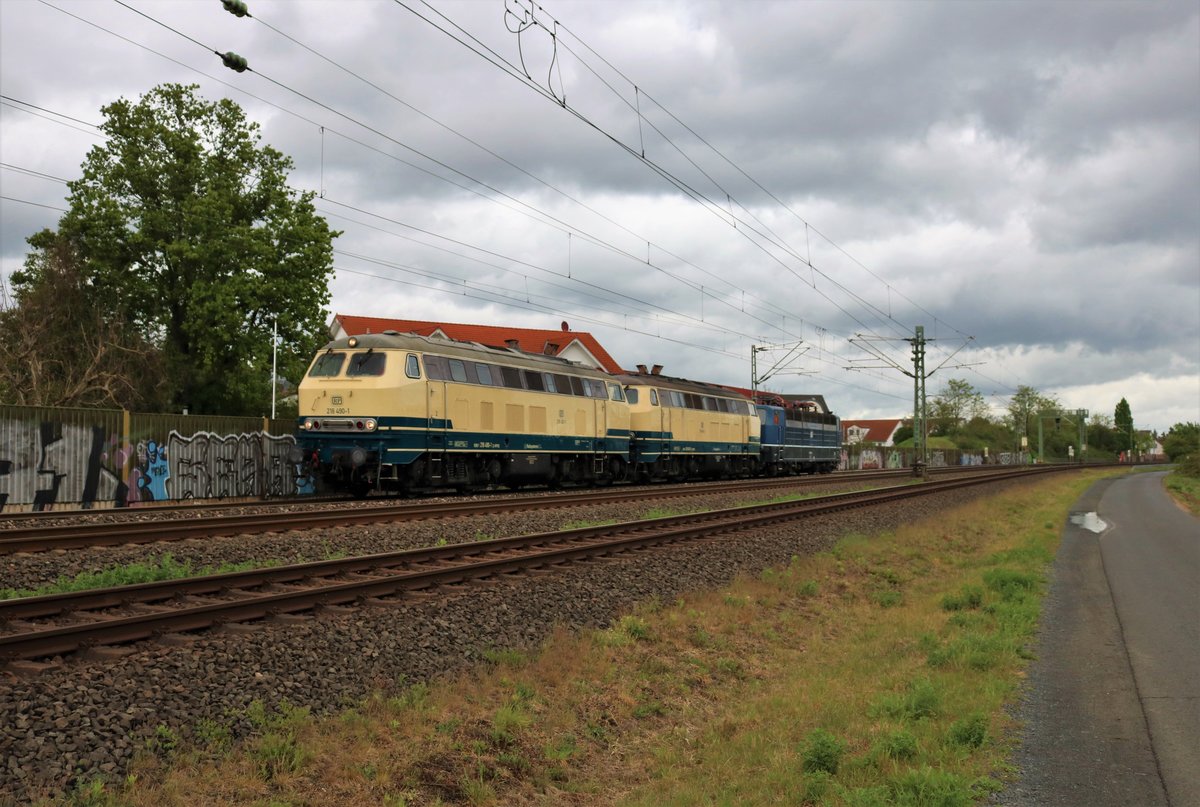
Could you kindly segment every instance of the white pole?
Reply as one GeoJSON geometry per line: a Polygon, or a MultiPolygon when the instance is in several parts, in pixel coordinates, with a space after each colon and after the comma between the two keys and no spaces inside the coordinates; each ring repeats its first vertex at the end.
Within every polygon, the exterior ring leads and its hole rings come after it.
{"type": "Polygon", "coordinates": [[[276,392],[277,386],[276,373],[277,351],[277,319],[273,318],[272,353],[272,395],[271,418],[275,420],[276,412],[276,392]]]}

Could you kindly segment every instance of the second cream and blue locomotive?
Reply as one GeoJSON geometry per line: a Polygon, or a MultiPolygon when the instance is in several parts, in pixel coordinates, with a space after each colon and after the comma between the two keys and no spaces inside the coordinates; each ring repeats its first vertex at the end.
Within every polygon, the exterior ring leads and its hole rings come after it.
{"type": "Polygon", "coordinates": [[[322,489],[365,494],[373,490],[407,491],[447,487],[471,490],[498,483],[513,488],[534,484],[557,486],[826,471],[836,468],[840,454],[840,424],[834,415],[766,403],[757,404],[738,390],[645,372],[617,376],[559,358],[450,340],[387,332],[333,340],[315,358],[299,387],[298,450],[322,489]]]}

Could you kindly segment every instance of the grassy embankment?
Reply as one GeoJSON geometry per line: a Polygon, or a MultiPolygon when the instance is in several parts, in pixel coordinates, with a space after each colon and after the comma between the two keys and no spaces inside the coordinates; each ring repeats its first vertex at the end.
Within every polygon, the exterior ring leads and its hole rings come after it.
{"type": "Polygon", "coordinates": [[[1002,707],[1013,699],[1027,663],[1048,569],[1070,506],[1100,471],[1047,478],[882,536],[848,536],[829,554],[794,558],[789,567],[665,604],[651,603],[606,630],[579,636],[559,631],[536,655],[499,649],[488,654],[491,663],[454,681],[395,688],[334,719],[314,721],[303,710],[253,711],[258,734],[233,749],[218,719],[203,722],[186,742],[163,729],[129,782],[104,792],[98,783],[77,793],[78,802],[134,804],[578,804],[582,805],[967,804],[988,794],[1003,771],[1015,728],[1002,707]]]}
{"type": "Polygon", "coordinates": [[[1167,491],[1184,508],[1200,518],[1200,454],[1192,454],[1179,461],[1174,471],[1166,476],[1164,482],[1167,491]]]}

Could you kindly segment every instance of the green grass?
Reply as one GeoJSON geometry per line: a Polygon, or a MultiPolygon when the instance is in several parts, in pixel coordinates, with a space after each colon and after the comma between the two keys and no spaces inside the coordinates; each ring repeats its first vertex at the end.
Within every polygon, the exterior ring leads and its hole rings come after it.
{"type": "Polygon", "coordinates": [[[148,562],[109,567],[97,572],[84,572],[72,577],[61,576],[53,582],[34,589],[0,589],[0,599],[9,599],[56,594],[169,580],[198,576],[238,572],[281,565],[282,561],[270,560],[196,567],[189,561],[180,562],[168,553],[148,562]]]}
{"type": "Polygon", "coordinates": [[[1177,465],[1177,469],[1165,477],[1164,484],[1169,494],[1184,508],[1200,518],[1200,458],[1186,458],[1177,465]]]}

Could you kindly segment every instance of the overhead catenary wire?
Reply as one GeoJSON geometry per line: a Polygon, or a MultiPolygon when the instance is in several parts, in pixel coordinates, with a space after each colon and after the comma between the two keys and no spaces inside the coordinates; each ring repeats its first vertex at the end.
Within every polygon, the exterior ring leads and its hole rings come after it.
{"type": "MultiPolygon", "coordinates": [[[[464,173],[401,142],[387,134],[344,113],[318,100],[312,98],[306,94],[251,68],[246,67],[244,71],[255,73],[265,80],[302,98],[367,130],[425,158],[442,167],[479,184],[484,187],[521,205],[529,206],[524,203],[464,173]]],[[[185,39],[197,45],[210,52],[221,56],[220,52],[213,49],[192,37],[184,35],[171,26],[159,23],[164,28],[174,33],[179,34],[185,39]]],[[[629,253],[590,236],[574,227],[574,232],[578,233],[583,237],[587,238],[598,245],[608,247],[613,251],[629,257],[629,253]]],[[[711,296],[713,300],[729,308],[734,309],[732,303],[719,297],[711,296]]],[[[681,278],[682,282],[694,289],[702,290],[699,284],[681,278]]],[[[672,275],[662,268],[651,264],[655,270],[680,280],[677,276],[672,275]]],[[[139,11],[139,15],[153,22],[158,22],[154,18],[139,11]]],[[[773,328],[777,327],[772,323],[759,319],[765,324],[773,328]]],[[[130,7],[121,0],[113,0],[126,7],[130,7]]],[[[44,0],[40,1],[53,8],[57,8],[44,0]]],[[[446,179],[434,173],[432,175],[441,179],[446,179]]],[[[425,170],[428,174],[428,170],[413,165],[420,170],[425,170]]],[[[319,125],[314,122],[310,121],[314,125],[319,125]]],[[[279,105],[271,104],[277,107],[279,105]]],[[[794,336],[796,334],[788,334],[794,336]]]]}
{"type": "MultiPolygon", "coordinates": [[[[577,110],[559,101],[553,94],[534,83],[520,71],[448,17],[422,0],[424,5],[456,29],[493,55],[487,55],[417,11],[401,0],[392,1],[499,68],[508,75],[555,103],[641,162],[702,207],[728,224],[739,220],[705,195],[654,161],[640,156],[639,152],[604,129],[577,110]]],[[[799,279],[803,280],[793,268],[769,250],[760,241],[750,237],[750,232],[762,237],[761,232],[748,224],[734,230],[770,258],[799,279]]],[[[812,289],[865,330],[871,330],[869,326],[813,284],[812,289]]],[[[781,247],[799,260],[803,260],[791,248],[781,247]]],[[[847,291],[839,284],[831,279],[832,283],[847,291]]]]}

